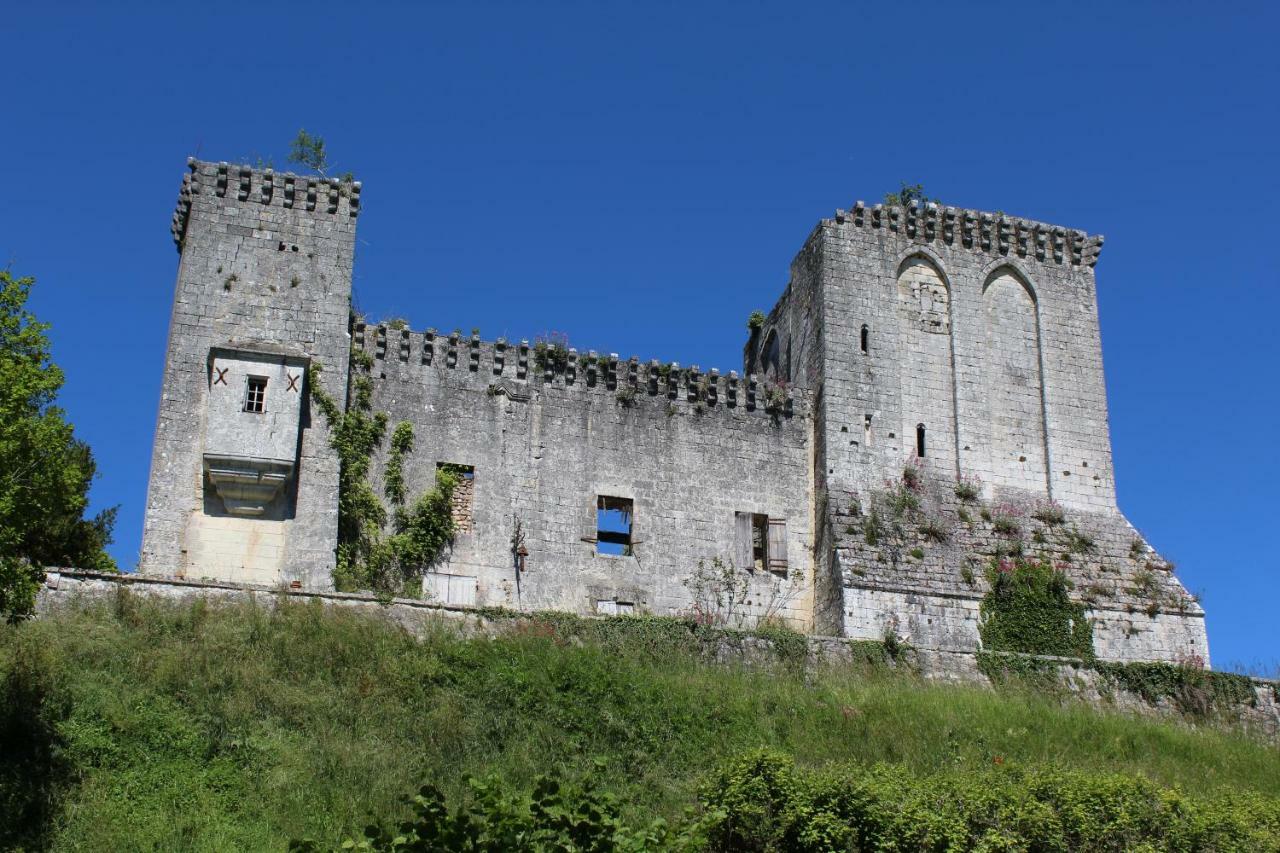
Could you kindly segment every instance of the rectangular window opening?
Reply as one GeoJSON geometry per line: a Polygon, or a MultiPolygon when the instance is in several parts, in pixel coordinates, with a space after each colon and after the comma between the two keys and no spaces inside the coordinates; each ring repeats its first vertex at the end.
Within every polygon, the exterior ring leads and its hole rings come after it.
{"type": "Polygon", "coordinates": [[[607,496],[597,496],[597,530],[596,539],[597,553],[622,556],[632,556],[632,539],[633,503],[632,499],[607,496]]]}
{"type": "Polygon", "coordinates": [[[457,481],[451,496],[451,510],[456,533],[470,533],[473,529],[474,517],[473,513],[475,473],[474,466],[454,463],[439,462],[436,469],[455,475],[457,481]]]}
{"type": "Polygon", "coordinates": [[[752,514],[751,519],[752,543],[752,568],[758,570],[765,570],[768,566],[768,528],[769,520],[767,515],[759,514],[752,514]]]}
{"type": "Polygon", "coordinates": [[[596,612],[601,615],[617,616],[626,615],[634,615],[634,603],[617,599],[602,599],[596,601],[596,612]]]}
{"type": "Polygon", "coordinates": [[[764,513],[736,513],[735,565],[750,571],[769,571],[786,577],[788,573],[786,550],[786,523],[784,519],[772,518],[764,513]]]}
{"type": "Polygon", "coordinates": [[[265,395],[268,378],[259,376],[249,376],[247,379],[244,412],[263,413],[265,406],[265,395]]]}

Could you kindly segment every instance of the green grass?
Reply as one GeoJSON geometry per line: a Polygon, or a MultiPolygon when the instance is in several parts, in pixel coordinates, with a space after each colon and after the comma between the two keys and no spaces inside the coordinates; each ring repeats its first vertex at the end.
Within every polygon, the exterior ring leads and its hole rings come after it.
{"type": "Polygon", "coordinates": [[[754,668],[704,664],[696,653],[664,645],[570,642],[556,623],[530,624],[498,640],[461,638],[446,622],[419,641],[376,618],[299,603],[268,607],[159,604],[125,595],[108,602],[0,630],[0,848],[50,846],[56,849],[282,849],[292,837],[332,841],[358,832],[371,818],[404,814],[401,798],[428,781],[453,800],[464,790],[463,775],[495,776],[519,790],[549,771],[615,794],[629,818],[674,817],[695,801],[697,786],[726,760],[763,746],[788,755],[804,768],[887,762],[923,776],[1006,767],[1128,773],[1198,794],[1240,789],[1280,797],[1280,750],[1225,729],[1132,718],[1028,693],[933,685],[875,666],[805,673],[793,667],[754,668]]]}

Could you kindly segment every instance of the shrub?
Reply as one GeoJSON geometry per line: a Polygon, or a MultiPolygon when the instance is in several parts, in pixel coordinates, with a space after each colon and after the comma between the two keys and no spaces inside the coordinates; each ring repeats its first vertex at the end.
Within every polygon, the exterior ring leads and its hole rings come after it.
{"type": "Polygon", "coordinates": [[[991,520],[994,532],[1002,536],[1009,538],[1015,538],[1020,536],[1021,529],[1017,522],[1010,516],[1001,514],[994,516],[991,520]]]}
{"type": "Polygon", "coordinates": [[[540,372],[564,373],[568,364],[569,348],[567,334],[553,332],[536,339],[533,349],[533,358],[536,369],[540,372]]]}
{"type": "Polygon", "coordinates": [[[933,517],[928,517],[918,527],[920,535],[931,541],[938,543],[945,543],[949,538],[950,532],[940,519],[933,517]]]}
{"type": "Polygon", "coordinates": [[[993,560],[987,574],[991,587],[980,605],[979,630],[984,650],[1063,656],[1093,659],[1092,627],[1085,615],[1084,605],[1068,598],[1070,582],[1062,572],[1046,562],[1018,557],[993,560]]]}
{"type": "Polygon", "coordinates": [[[696,837],[711,851],[950,850],[1132,850],[1273,849],[1280,841],[1280,800],[1253,795],[1228,795],[1200,800],[1175,789],[1163,789],[1143,777],[1007,767],[997,753],[987,768],[947,772],[921,778],[897,766],[878,765],[870,769],[840,767],[818,772],[799,771],[791,760],[775,752],[759,751],[725,765],[701,793],[703,816],[696,837]]]}
{"type": "Polygon", "coordinates": [[[1072,529],[1066,532],[1064,543],[1069,553],[1081,554],[1085,554],[1094,550],[1095,544],[1093,538],[1075,527],[1072,527],[1072,529]]]}
{"type": "Polygon", "coordinates": [[[903,466],[902,481],[906,488],[915,491],[921,487],[922,481],[921,473],[917,463],[910,462],[903,466]]]}
{"type": "Polygon", "coordinates": [[[1062,506],[1050,498],[1036,505],[1031,514],[1033,518],[1049,526],[1061,525],[1065,520],[1065,512],[1062,506]]]}
{"type": "Polygon", "coordinates": [[[977,500],[980,494],[981,488],[981,482],[975,478],[962,477],[957,482],[954,487],[954,493],[957,498],[963,502],[967,503],[971,503],[977,500]]]}

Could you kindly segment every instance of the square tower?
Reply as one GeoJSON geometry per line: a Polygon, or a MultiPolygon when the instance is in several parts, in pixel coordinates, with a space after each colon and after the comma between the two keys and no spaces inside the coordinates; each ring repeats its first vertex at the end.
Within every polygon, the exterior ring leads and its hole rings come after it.
{"type": "Polygon", "coordinates": [[[345,403],[350,342],[349,317],[355,227],[361,184],[189,160],[172,229],[180,258],[148,492],[140,570],[150,574],[230,580],[271,585],[296,582],[306,589],[331,589],[337,531],[338,465],[323,418],[313,418],[309,398],[310,367],[319,365],[322,386],[341,405],[345,403]]]}
{"type": "Polygon", "coordinates": [[[824,517],[816,530],[815,626],[819,632],[877,639],[891,631],[920,648],[967,652],[982,648],[982,609],[995,569],[1025,558],[1052,565],[1088,609],[1096,653],[1105,659],[1208,659],[1202,610],[1116,506],[1094,272],[1104,238],[1048,224],[984,212],[928,205],[866,207],[862,202],[819,223],[794,261],[787,290],[746,347],[747,372],[810,389],[814,396],[815,486],[824,517]]]}

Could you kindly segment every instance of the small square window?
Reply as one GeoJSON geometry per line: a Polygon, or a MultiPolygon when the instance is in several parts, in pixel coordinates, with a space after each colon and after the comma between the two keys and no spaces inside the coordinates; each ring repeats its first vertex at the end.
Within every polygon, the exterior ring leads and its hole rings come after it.
{"type": "Polygon", "coordinates": [[[632,537],[633,503],[632,499],[606,496],[599,496],[597,502],[597,532],[596,537],[597,553],[613,555],[628,556],[632,555],[632,537]]]}
{"type": "Polygon", "coordinates": [[[265,406],[265,396],[267,384],[267,377],[249,376],[247,380],[244,412],[263,413],[265,406]]]}

